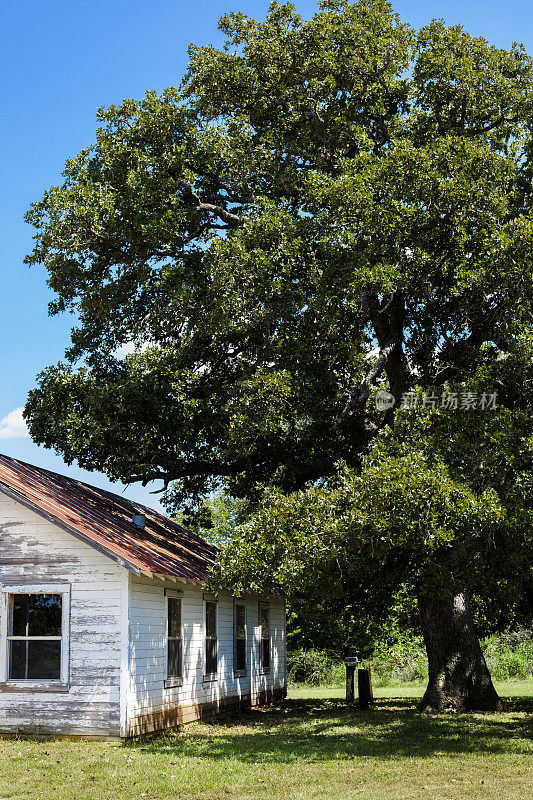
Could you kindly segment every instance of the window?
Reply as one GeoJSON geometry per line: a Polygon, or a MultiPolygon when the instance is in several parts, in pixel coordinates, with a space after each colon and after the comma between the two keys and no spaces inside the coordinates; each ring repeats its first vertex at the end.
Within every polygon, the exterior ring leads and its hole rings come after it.
{"type": "Polygon", "coordinates": [[[8,646],[9,680],[60,680],[61,668],[61,646],[62,598],[60,594],[12,594],[10,597],[8,646]]]}
{"type": "Polygon", "coordinates": [[[234,605],[234,672],[242,674],[246,672],[246,608],[245,604],[236,602],[234,605]]]}
{"type": "Polygon", "coordinates": [[[183,677],[183,650],[182,627],[181,613],[182,609],[182,601],[180,597],[176,596],[167,596],[167,684],[180,685],[183,677]]]}
{"type": "Polygon", "coordinates": [[[68,678],[68,658],[69,646],[68,635],[70,587],[50,584],[45,586],[3,586],[2,640],[0,673],[0,681],[30,689],[36,685],[40,687],[49,684],[57,689],[59,684],[66,685],[68,678]]]}
{"type": "Polygon", "coordinates": [[[218,643],[217,636],[217,605],[216,601],[205,601],[205,675],[209,677],[216,676],[217,670],[218,643]]]}
{"type": "Polygon", "coordinates": [[[259,610],[260,634],[260,671],[266,673],[270,671],[270,610],[268,606],[260,605],[259,610]]]}

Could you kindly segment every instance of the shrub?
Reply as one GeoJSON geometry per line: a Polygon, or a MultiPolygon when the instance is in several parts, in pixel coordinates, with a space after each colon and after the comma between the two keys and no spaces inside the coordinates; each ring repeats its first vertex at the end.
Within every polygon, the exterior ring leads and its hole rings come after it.
{"type": "Polygon", "coordinates": [[[421,636],[413,639],[406,639],[398,642],[390,647],[379,645],[374,650],[373,658],[369,661],[375,685],[388,686],[400,683],[419,682],[427,680],[427,659],[425,650],[421,636]]]}
{"type": "MultiPolygon", "coordinates": [[[[373,683],[377,686],[386,686],[412,682],[421,683],[427,681],[427,659],[422,637],[406,638],[391,645],[380,643],[376,645],[372,659],[363,661],[361,665],[371,666],[373,683]]],[[[533,630],[520,627],[484,638],[481,643],[492,678],[498,680],[524,680],[533,677],[533,630]]],[[[346,673],[343,661],[334,660],[327,651],[301,649],[288,654],[288,676],[291,683],[304,683],[310,685],[328,685],[340,688],[344,686],[346,673]]]]}
{"type": "Polygon", "coordinates": [[[330,675],[331,675],[330,681],[330,685],[336,687],[344,687],[346,680],[346,669],[345,665],[343,661],[337,661],[332,664],[331,669],[330,675]]]}
{"type": "Polygon", "coordinates": [[[497,680],[522,680],[533,677],[533,630],[522,627],[517,628],[487,637],[482,641],[482,645],[489,670],[493,678],[497,680]]]}
{"type": "Polygon", "coordinates": [[[300,649],[287,654],[287,668],[288,678],[291,683],[302,683],[312,685],[328,684],[331,680],[331,672],[332,662],[330,657],[327,652],[314,649],[308,650],[300,649]]]}

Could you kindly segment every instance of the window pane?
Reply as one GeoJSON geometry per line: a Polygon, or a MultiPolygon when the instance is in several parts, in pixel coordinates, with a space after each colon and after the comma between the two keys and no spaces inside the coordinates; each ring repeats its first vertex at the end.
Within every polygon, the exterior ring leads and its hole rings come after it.
{"type": "Polygon", "coordinates": [[[264,639],[268,639],[270,634],[269,633],[269,608],[261,608],[260,616],[261,632],[261,637],[264,639]]]}
{"type": "Polygon", "coordinates": [[[11,636],[61,636],[62,606],[62,596],[53,594],[13,594],[12,599],[12,615],[11,636]]]}
{"type": "Polygon", "coordinates": [[[217,640],[213,638],[206,640],[206,674],[213,674],[217,672],[217,640]]]}
{"type": "Polygon", "coordinates": [[[261,666],[263,671],[268,671],[270,667],[270,639],[261,639],[261,666]]]}
{"type": "Polygon", "coordinates": [[[206,602],[206,636],[212,637],[216,637],[216,602],[206,602]]]}
{"type": "Polygon", "coordinates": [[[181,639],[168,639],[168,654],[167,677],[173,677],[182,678],[182,643],[181,639]]]}
{"type": "Polygon", "coordinates": [[[10,661],[9,678],[15,680],[21,679],[36,680],[60,680],[61,641],[54,641],[39,640],[35,641],[10,641],[10,661]]]}
{"type": "Polygon", "coordinates": [[[244,671],[246,668],[246,643],[244,639],[237,639],[236,642],[235,652],[236,658],[235,669],[238,671],[244,671]]]}
{"type": "Polygon", "coordinates": [[[13,595],[11,599],[12,606],[11,629],[11,635],[18,636],[27,636],[28,604],[29,595],[13,595]]]}
{"type": "Polygon", "coordinates": [[[168,598],[168,637],[174,637],[181,638],[181,600],[177,598],[168,598]]]}
{"type": "Polygon", "coordinates": [[[246,617],[245,612],[245,605],[235,605],[235,634],[237,639],[245,639],[245,621],[246,617]]]}

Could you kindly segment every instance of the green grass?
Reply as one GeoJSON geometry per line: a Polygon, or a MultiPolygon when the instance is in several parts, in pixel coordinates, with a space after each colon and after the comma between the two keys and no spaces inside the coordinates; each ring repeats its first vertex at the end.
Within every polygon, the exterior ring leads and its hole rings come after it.
{"type": "Polygon", "coordinates": [[[294,689],[285,705],[268,709],[258,709],[209,723],[195,723],[152,740],[121,745],[84,742],[7,740],[0,742],[0,800],[168,800],[316,800],[486,800],[526,800],[531,794],[533,682],[499,685],[500,693],[508,699],[507,713],[422,716],[415,711],[415,698],[420,696],[421,687],[398,687],[376,691],[376,707],[363,713],[342,703],[339,689],[294,689]]]}
{"type": "MultiPolygon", "coordinates": [[[[329,699],[336,698],[342,700],[344,696],[344,689],[337,686],[309,686],[301,685],[290,688],[288,699],[316,699],[320,698],[329,699]]],[[[425,685],[414,683],[372,688],[375,699],[390,698],[409,698],[420,699],[424,693],[425,685]]],[[[493,681],[500,696],[507,702],[512,703],[514,699],[525,698],[531,698],[533,704],[533,680],[500,682],[493,681]]]]}

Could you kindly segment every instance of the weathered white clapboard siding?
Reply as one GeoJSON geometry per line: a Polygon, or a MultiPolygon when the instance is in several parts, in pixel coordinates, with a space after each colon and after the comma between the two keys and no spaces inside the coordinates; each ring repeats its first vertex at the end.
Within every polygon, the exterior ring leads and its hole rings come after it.
{"type": "MultiPolygon", "coordinates": [[[[267,675],[258,675],[259,631],[259,597],[246,598],[247,616],[247,671],[245,676],[235,677],[233,667],[233,597],[226,592],[219,596],[217,610],[218,658],[218,674],[216,680],[205,680],[204,675],[203,591],[200,587],[151,580],[131,575],[129,607],[130,627],[130,682],[127,705],[130,734],[138,732],[139,720],[150,715],[164,719],[165,713],[180,707],[185,711],[184,719],[192,719],[211,705],[246,697],[252,703],[260,701],[260,694],[276,689],[283,692],[286,682],[285,645],[285,617],[284,602],[278,598],[269,600],[272,642],[271,669],[267,675]],[[180,687],[165,688],[166,668],[166,611],[165,588],[182,591],[183,663],[183,681],[180,687]]],[[[167,716],[170,724],[173,718],[171,714],[167,716]]]]}
{"type": "Polygon", "coordinates": [[[123,611],[128,589],[128,573],[109,558],[40,515],[0,491],[0,584],[62,583],[71,585],[70,614],[70,665],[68,691],[55,692],[23,691],[1,691],[0,696],[0,732],[50,732],[62,734],[90,736],[119,736],[121,732],[120,693],[121,661],[123,654],[122,637],[127,635],[123,622],[123,611]]]}
{"type": "Polygon", "coordinates": [[[216,680],[204,679],[204,595],[201,586],[192,582],[181,583],[134,575],[123,566],[52,521],[0,490],[0,587],[19,584],[61,584],[70,586],[69,669],[67,684],[52,690],[20,689],[7,685],[0,688],[0,733],[46,733],[106,737],[134,735],[195,718],[241,700],[253,704],[283,693],[286,685],[285,638],[285,612],[283,599],[270,599],[271,667],[269,674],[259,674],[259,597],[247,597],[247,674],[236,678],[233,667],[233,598],[228,592],[220,595],[217,608],[218,672],[216,680]],[[182,592],[182,610],[184,675],[181,687],[165,688],[167,649],[167,611],[165,588],[182,592]]]}

